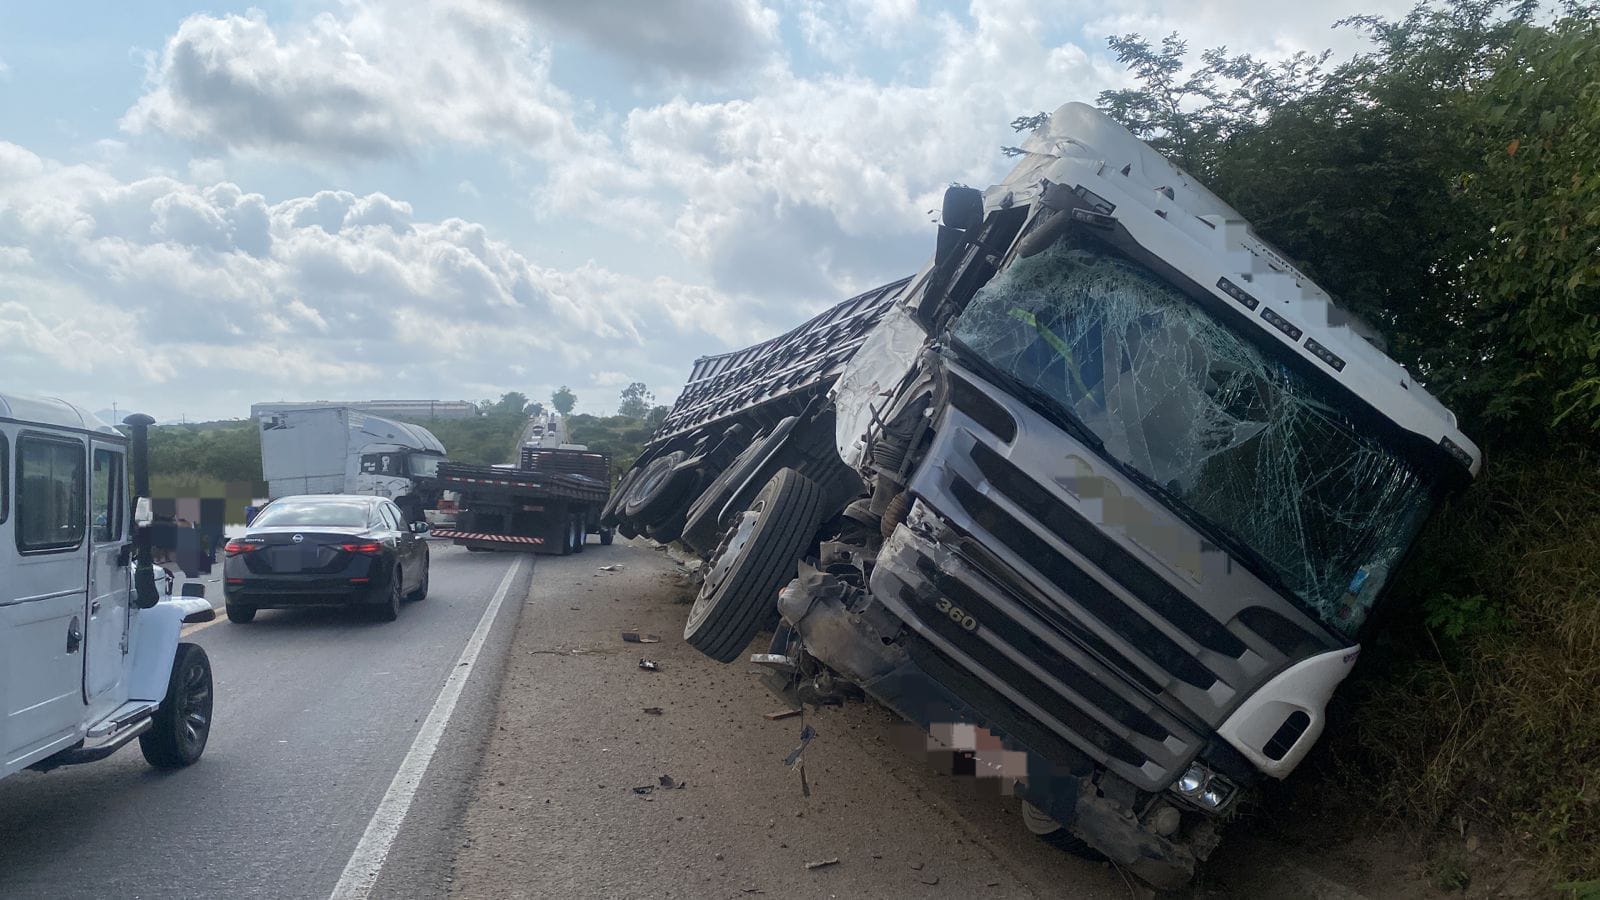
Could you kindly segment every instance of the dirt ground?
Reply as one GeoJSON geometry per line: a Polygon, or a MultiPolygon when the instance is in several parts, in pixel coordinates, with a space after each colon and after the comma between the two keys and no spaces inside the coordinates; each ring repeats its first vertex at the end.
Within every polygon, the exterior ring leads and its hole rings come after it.
{"type": "MultiPolygon", "coordinates": [[[[870,702],[808,712],[805,719],[818,733],[804,755],[810,797],[783,758],[799,744],[800,717],[771,721],[763,715],[785,708],[746,664],[718,665],[684,644],[681,634],[691,588],[678,566],[658,550],[621,543],[577,556],[541,558],[511,649],[493,731],[466,812],[450,885],[458,897],[922,897],[926,896],[1120,898],[1142,896],[1114,868],[1077,859],[1045,846],[1021,827],[1016,798],[999,796],[990,781],[948,776],[896,744],[895,717],[870,702]],[[627,629],[658,635],[660,643],[626,643],[619,634],[627,629]],[[641,656],[659,662],[659,672],[639,669],[641,656]]],[[[1196,897],[1415,897],[1432,893],[1415,860],[1379,841],[1347,846],[1289,847],[1255,835],[1230,835],[1194,887],[1196,897]]]]}

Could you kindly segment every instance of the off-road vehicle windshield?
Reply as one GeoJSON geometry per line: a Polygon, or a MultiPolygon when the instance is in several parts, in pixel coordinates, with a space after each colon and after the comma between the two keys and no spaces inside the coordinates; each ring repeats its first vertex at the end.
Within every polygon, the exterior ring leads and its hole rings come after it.
{"type": "Polygon", "coordinates": [[[1005,376],[1033,406],[1050,405],[1097,438],[1102,452],[1220,545],[1245,555],[1243,562],[1296,596],[1311,613],[1347,635],[1357,629],[1433,503],[1435,477],[1392,450],[1380,436],[1361,426],[1337,392],[1274,358],[1149,270],[1080,233],[1035,256],[1019,260],[980,290],[952,327],[959,352],[975,356],[1005,376]]]}

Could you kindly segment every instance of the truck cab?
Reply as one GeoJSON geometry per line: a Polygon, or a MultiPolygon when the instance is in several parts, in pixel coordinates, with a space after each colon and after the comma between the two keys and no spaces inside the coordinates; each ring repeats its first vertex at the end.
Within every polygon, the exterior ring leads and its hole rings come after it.
{"type": "Polygon", "coordinates": [[[205,597],[170,597],[171,579],[155,577],[149,535],[148,477],[143,462],[146,417],[131,417],[133,439],[64,401],[0,393],[0,657],[6,664],[0,686],[0,778],[27,767],[44,768],[99,759],[137,737],[152,763],[168,767],[191,764],[202,752],[210,726],[210,663],[198,646],[178,643],[182,622],[215,618],[205,597]]]}

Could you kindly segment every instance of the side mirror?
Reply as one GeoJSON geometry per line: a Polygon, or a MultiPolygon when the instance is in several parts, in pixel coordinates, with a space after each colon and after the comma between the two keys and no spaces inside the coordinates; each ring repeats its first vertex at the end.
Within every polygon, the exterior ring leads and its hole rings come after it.
{"type": "Polygon", "coordinates": [[[942,222],[945,227],[971,232],[982,224],[984,217],[984,202],[982,192],[978,189],[961,185],[950,185],[945,191],[942,207],[942,222]]]}
{"type": "Polygon", "coordinates": [[[153,512],[150,498],[141,496],[137,500],[134,513],[134,525],[139,528],[149,527],[153,522],[153,512]]]}
{"type": "Polygon", "coordinates": [[[426,521],[419,520],[411,523],[410,528],[414,533],[421,534],[425,534],[431,531],[431,524],[426,521]]]}

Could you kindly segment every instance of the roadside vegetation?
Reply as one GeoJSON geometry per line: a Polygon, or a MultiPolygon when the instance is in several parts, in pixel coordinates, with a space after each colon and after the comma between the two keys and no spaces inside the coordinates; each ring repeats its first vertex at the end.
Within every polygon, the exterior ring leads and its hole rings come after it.
{"type": "Polygon", "coordinates": [[[1555,8],[1496,0],[1457,0],[1418,7],[1398,21],[1361,16],[1339,23],[1370,38],[1369,51],[1341,65],[1308,53],[1274,65],[1212,48],[1192,62],[1180,35],[1153,43],[1137,35],[1113,37],[1109,45],[1139,81],[1135,88],[1102,93],[1100,105],[1235,206],[1349,310],[1377,324],[1389,337],[1389,352],[1450,406],[1487,453],[1483,477],[1434,518],[1367,639],[1357,674],[1336,699],[1323,745],[1286,790],[1325,809],[1330,803],[1434,838],[1432,870],[1440,887],[1465,887],[1476,863],[1460,849],[1487,838],[1529,860],[1549,881],[1596,893],[1600,870],[1600,17],[1594,4],[1566,2],[1555,8]]]}

